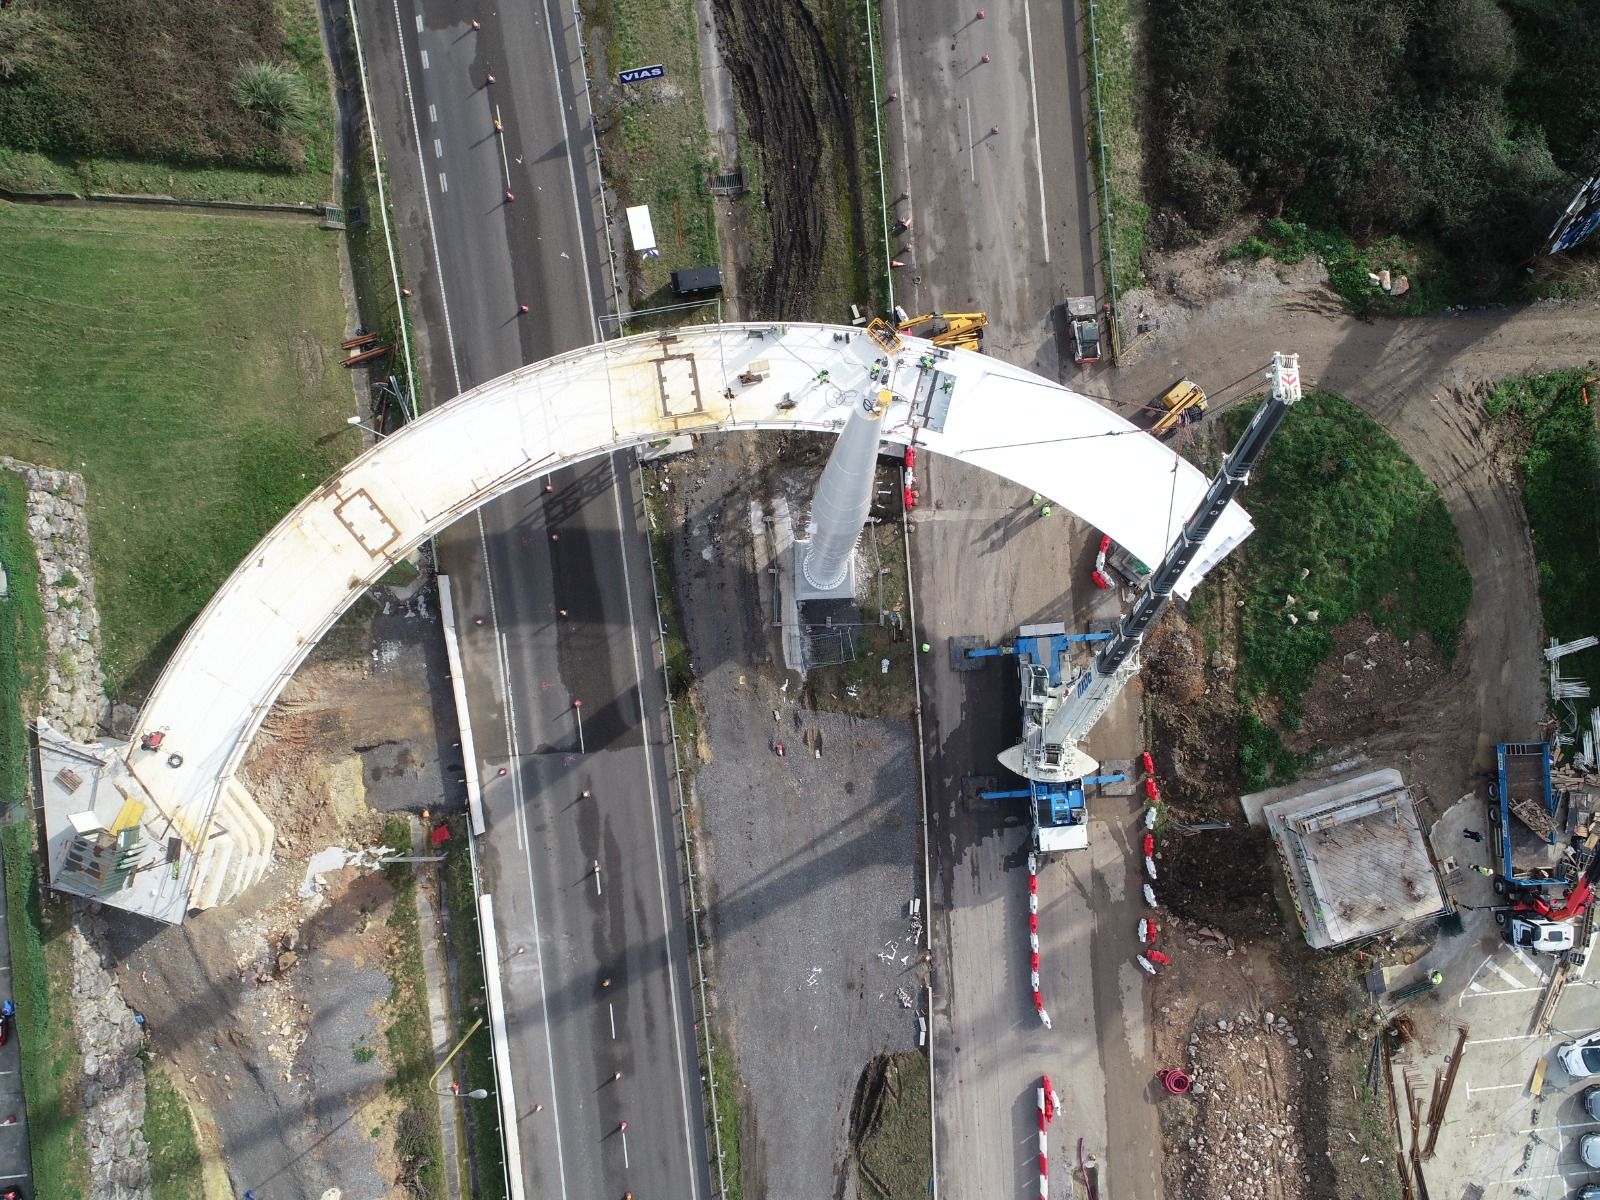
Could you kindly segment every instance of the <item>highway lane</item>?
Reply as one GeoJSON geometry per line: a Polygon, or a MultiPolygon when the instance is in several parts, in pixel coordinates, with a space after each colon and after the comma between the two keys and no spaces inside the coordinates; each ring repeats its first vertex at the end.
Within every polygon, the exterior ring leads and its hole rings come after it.
{"type": "MultiPolygon", "coordinates": [[[[664,769],[661,684],[647,615],[653,613],[642,510],[627,459],[595,462],[504,497],[441,538],[441,557],[455,588],[489,833],[480,849],[484,886],[495,893],[526,1184],[530,1196],[705,1195],[707,1157],[689,998],[674,820],[664,769]]],[[[608,296],[592,162],[568,153],[569,137],[579,148],[577,50],[569,18],[556,6],[507,7],[363,0],[362,26],[410,279],[419,298],[418,331],[435,401],[520,365],[599,339],[596,300],[608,296]]]]}

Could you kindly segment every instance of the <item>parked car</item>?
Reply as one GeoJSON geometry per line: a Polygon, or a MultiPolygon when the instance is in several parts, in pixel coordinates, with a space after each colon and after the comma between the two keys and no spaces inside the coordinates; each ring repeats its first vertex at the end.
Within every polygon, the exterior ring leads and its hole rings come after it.
{"type": "Polygon", "coordinates": [[[1600,1185],[1586,1185],[1580,1189],[1576,1196],[1575,1200],[1600,1200],[1600,1185]]]}
{"type": "Polygon", "coordinates": [[[1585,1088],[1581,1095],[1582,1105],[1588,1116],[1593,1120],[1600,1121],[1600,1084],[1594,1084],[1585,1088]]]}
{"type": "Polygon", "coordinates": [[[1600,1169],[1600,1132],[1590,1132],[1581,1138],[1579,1146],[1580,1157],[1585,1165],[1591,1168],[1600,1169]]]}
{"type": "Polygon", "coordinates": [[[1582,1079],[1600,1075],[1600,1030],[1585,1037],[1562,1045],[1558,1049],[1556,1058],[1571,1079],[1582,1079]]]}

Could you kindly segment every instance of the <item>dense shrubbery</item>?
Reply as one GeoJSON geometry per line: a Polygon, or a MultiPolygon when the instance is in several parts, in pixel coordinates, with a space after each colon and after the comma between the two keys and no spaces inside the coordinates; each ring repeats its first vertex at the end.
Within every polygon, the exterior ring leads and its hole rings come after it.
{"type": "Polygon", "coordinates": [[[275,0],[15,0],[0,6],[0,146],[77,158],[116,157],[180,163],[299,170],[306,162],[303,122],[283,119],[286,104],[303,116],[311,109],[310,95],[292,68],[314,64],[316,81],[325,78],[320,41],[307,7],[309,30],[287,31],[275,0]],[[241,104],[237,82],[246,70],[263,71],[277,75],[251,92],[252,105],[241,104]]]}
{"type": "Polygon", "coordinates": [[[1600,98],[1589,77],[1600,54],[1600,10],[1586,0],[1171,0],[1150,8],[1153,137],[1170,151],[1151,159],[1153,198],[1170,210],[1158,227],[1212,232],[1248,208],[1295,215],[1315,226],[1344,228],[1363,241],[1385,232],[1434,240],[1455,259],[1465,284],[1487,284],[1535,249],[1544,213],[1584,161],[1600,119],[1600,98]]]}

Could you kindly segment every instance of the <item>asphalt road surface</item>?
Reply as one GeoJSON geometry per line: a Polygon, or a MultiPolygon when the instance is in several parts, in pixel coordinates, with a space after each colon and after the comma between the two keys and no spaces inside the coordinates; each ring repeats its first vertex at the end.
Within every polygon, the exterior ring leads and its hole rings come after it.
{"type": "MultiPolygon", "coordinates": [[[[441,561],[453,579],[489,833],[480,850],[484,887],[495,894],[526,1189],[538,1197],[699,1196],[708,1192],[703,1121],[689,997],[673,810],[664,773],[661,682],[655,658],[647,542],[627,456],[585,464],[503,497],[441,538],[441,561]]],[[[581,65],[569,11],[555,5],[512,6],[367,0],[361,8],[364,45],[410,280],[419,301],[418,334],[435,402],[522,365],[595,341],[608,291],[582,90],[581,65]]]]}

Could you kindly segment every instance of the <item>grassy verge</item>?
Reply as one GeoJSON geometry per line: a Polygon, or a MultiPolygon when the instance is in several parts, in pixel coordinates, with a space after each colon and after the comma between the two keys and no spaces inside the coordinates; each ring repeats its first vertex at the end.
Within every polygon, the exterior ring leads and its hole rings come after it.
{"type": "Polygon", "coordinates": [[[63,936],[68,920],[62,904],[45,904],[37,875],[34,825],[27,812],[30,772],[26,721],[31,715],[45,657],[36,557],[26,530],[25,490],[19,476],[0,471],[0,562],[8,581],[8,598],[0,602],[0,801],[4,807],[0,838],[5,870],[6,918],[12,961],[11,993],[15,999],[34,1180],[40,1193],[75,1200],[87,1195],[87,1159],[72,1082],[81,1074],[72,1026],[70,961],[63,936]]]}
{"type": "MultiPolygon", "coordinates": [[[[1485,404],[1490,417],[1512,428],[1523,448],[1521,457],[1523,502],[1533,539],[1545,626],[1549,635],[1566,641],[1600,631],[1600,570],[1596,566],[1595,547],[1600,544],[1600,515],[1594,498],[1600,483],[1600,447],[1597,443],[1594,402],[1600,398],[1600,383],[1593,372],[1578,370],[1507,380],[1496,386],[1485,404]]],[[[1563,660],[1564,675],[1600,682],[1600,647],[1575,654],[1563,660]]],[[[1580,701],[1579,721],[1584,721],[1591,704],[1580,701]]]]}
{"type": "MultiPolygon", "coordinates": [[[[1109,221],[1113,233],[1109,241],[1115,253],[1117,289],[1123,292],[1143,285],[1141,261],[1149,209],[1144,199],[1141,178],[1143,158],[1138,119],[1141,82],[1135,72],[1135,37],[1142,18],[1142,0],[1091,0],[1100,72],[1098,95],[1099,120],[1090,124],[1090,156],[1097,184],[1096,207],[1102,207],[1109,189],[1111,213],[1101,213],[1102,222],[1109,221]],[[1101,150],[1105,154],[1105,171],[1101,167],[1101,150]]],[[[1085,44],[1086,72],[1093,83],[1096,47],[1085,44]]],[[[1102,247],[1107,242],[1102,227],[1102,247]]],[[[1091,86],[1091,102],[1097,94],[1091,86]]],[[[1108,260],[1105,274],[1111,274],[1108,260]]]]}
{"type": "Polygon", "coordinates": [[[151,1200],[204,1200],[203,1165],[194,1126],[185,1099],[161,1071],[147,1071],[144,1133],[150,1147],[151,1185],[151,1200]]]}
{"type": "MultiPolygon", "coordinates": [[[[1274,721],[1297,722],[1301,698],[1333,646],[1333,631],[1362,613],[1401,640],[1427,631],[1445,665],[1450,665],[1471,596],[1471,585],[1451,516],[1431,483],[1383,428],[1346,401],[1326,393],[1313,393],[1300,403],[1281,428],[1253,478],[1247,501],[1258,531],[1245,546],[1238,681],[1245,710],[1241,722],[1241,766],[1247,787],[1255,788],[1292,774],[1293,758],[1285,756],[1274,721]]],[[[1225,420],[1231,437],[1254,409],[1239,405],[1225,420]]]]}
{"type": "MultiPolygon", "coordinates": [[[[670,272],[719,262],[714,212],[708,185],[712,167],[701,95],[693,0],[585,0],[583,7],[588,33],[588,65],[596,96],[606,180],[616,193],[619,207],[649,205],[660,257],[642,260],[629,243],[617,247],[627,266],[630,301],[637,308],[675,303],[669,284],[670,272]],[[618,70],[663,64],[665,77],[624,86],[615,82],[618,70]]],[[[627,241],[627,227],[620,219],[612,234],[627,241]]]]}
{"type": "Polygon", "coordinates": [[[1224,261],[1270,257],[1283,264],[1294,265],[1315,254],[1327,268],[1330,284],[1350,309],[1358,315],[1419,315],[1440,310],[1454,301],[1462,290],[1445,255],[1396,235],[1387,236],[1360,248],[1342,233],[1283,218],[1265,220],[1260,233],[1249,237],[1223,254],[1224,261]],[[1408,279],[1411,287],[1403,296],[1391,296],[1371,284],[1368,276],[1385,270],[1408,279]]]}
{"type": "Polygon", "coordinates": [[[930,1074],[928,1060],[920,1051],[893,1055],[868,1070],[881,1071],[882,1083],[874,1112],[860,1115],[865,1128],[857,1128],[857,1160],[868,1192],[885,1200],[911,1200],[928,1195],[932,1173],[932,1154],[929,1135],[930,1074]]]}
{"type": "MultiPolygon", "coordinates": [[[[387,865],[384,873],[396,892],[388,924],[392,937],[386,968],[393,984],[388,1003],[386,1037],[390,1078],[386,1087],[397,1108],[392,1130],[395,1151],[403,1166],[404,1180],[426,1197],[444,1195],[444,1174],[437,1099],[427,1081],[434,1071],[426,980],[422,958],[415,891],[414,867],[404,863],[387,865]]],[[[382,844],[410,853],[410,828],[403,818],[386,818],[382,833],[382,844]]]]}
{"type": "MultiPolygon", "coordinates": [[[[486,1015],[485,985],[480,936],[471,875],[471,856],[463,822],[453,822],[454,838],[447,845],[444,878],[452,951],[457,961],[457,1037],[474,1021],[486,1015]]],[[[470,1123],[477,1178],[473,1193],[477,1200],[503,1200],[506,1194],[503,1157],[490,1032],[486,1025],[478,1030],[460,1051],[455,1062],[459,1063],[463,1092],[483,1088],[491,1093],[491,1099],[467,1104],[466,1115],[470,1123]]]]}
{"type": "Polygon", "coordinates": [[[664,632],[663,643],[668,687],[672,705],[674,727],[681,745],[682,765],[687,772],[698,762],[699,717],[694,698],[690,655],[686,635],[676,601],[671,568],[671,529],[666,497],[662,487],[662,472],[646,466],[641,475],[652,552],[654,579],[664,632]]]}
{"type": "Polygon", "coordinates": [[[201,0],[170,0],[164,5],[139,4],[137,14],[115,13],[91,0],[43,0],[35,6],[51,23],[71,30],[66,50],[0,88],[0,188],[21,191],[64,191],[167,195],[182,199],[315,204],[330,198],[335,154],[333,104],[315,4],[308,0],[245,0],[226,22],[201,0]],[[303,118],[280,133],[268,130],[237,105],[231,94],[232,71],[247,61],[275,61],[293,69],[302,82],[303,118]],[[137,27],[135,37],[85,35],[108,19],[137,27]],[[209,53],[196,42],[210,40],[209,53]]]}
{"type": "Polygon", "coordinates": [[[731,1052],[723,1048],[714,1050],[712,1055],[709,1086],[715,1092],[715,1109],[721,1126],[722,1168],[725,1185],[723,1200],[743,1200],[741,1132],[741,1083],[731,1052]]]}
{"type": "Polygon", "coordinates": [[[332,236],[296,220],[0,205],[0,409],[0,453],[82,472],[88,485],[88,518],[103,630],[103,665],[113,694],[135,692],[148,684],[194,615],[265,530],[358,448],[359,435],[343,424],[351,406],[350,380],[337,365],[345,312],[332,236]]]}

